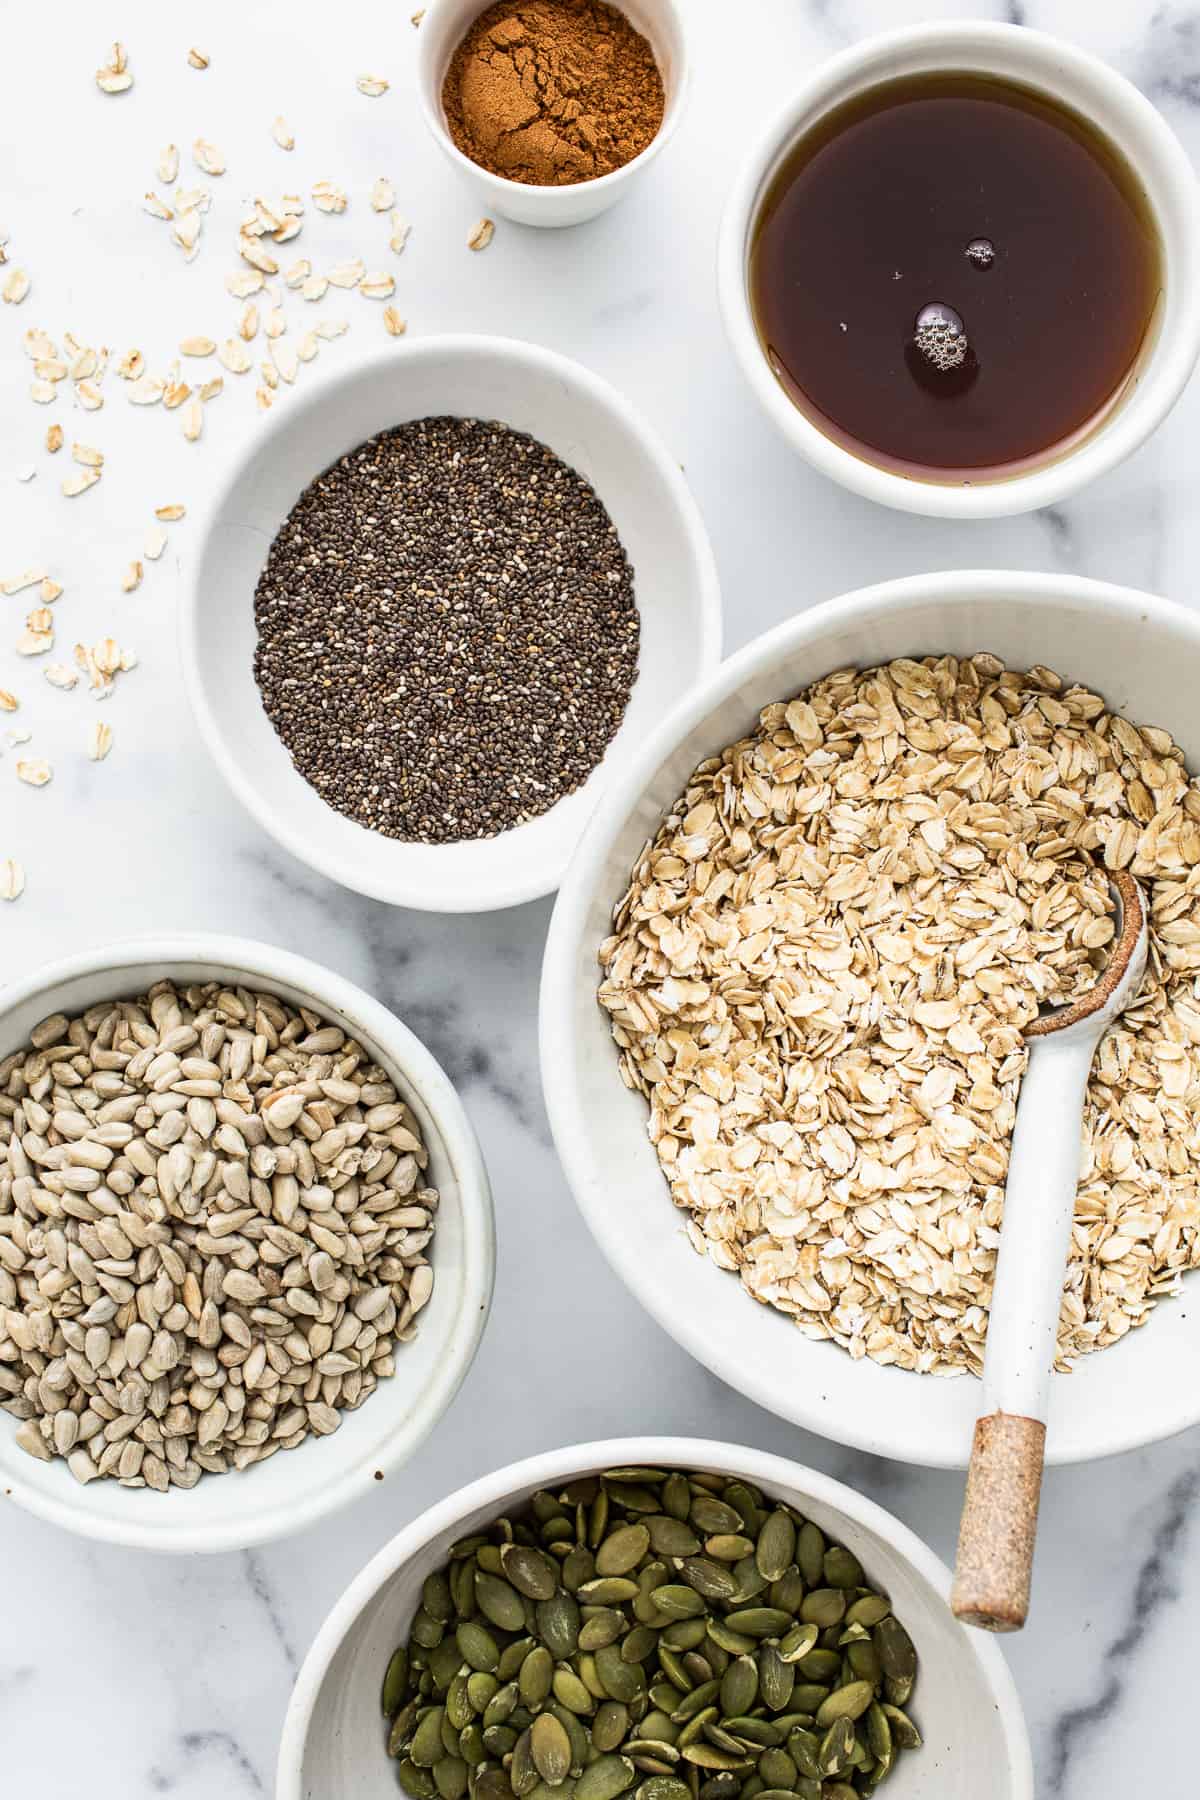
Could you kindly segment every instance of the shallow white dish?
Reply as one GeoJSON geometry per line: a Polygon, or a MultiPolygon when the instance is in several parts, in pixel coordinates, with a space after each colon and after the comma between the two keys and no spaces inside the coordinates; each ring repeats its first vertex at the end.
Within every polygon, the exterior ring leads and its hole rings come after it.
{"type": "Polygon", "coordinates": [[[949,1573],[928,1548],[898,1520],[849,1488],[817,1472],[750,1448],[684,1438],[647,1437],[612,1440],[555,1450],[499,1470],[446,1499],[409,1525],[365,1567],[326,1619],[301,1668],[286,1717],[277,1772],[276,1800],[395,1800],[395,1768],[386,1756],[379,1694],[389,1654],[407,1633],[425,1577],[441,1563],[449,1546],[487,1521],[518,1507],[542,1486],[553,1489],[578,1476],[620,1466],[683,1467],[737,1475],[795,1506],[859,1557],[869,1577],[887,1592],[916,1645],[921,1669],[911,1708],[924,1736],[924,1748],[903,1756],[883,1791],[894,1800],[1033,1800],[1033,1781],[1029,1747],[1018,1697],[1006,1664],[992,1639],[962,1627],[948,1609],[949,1573]]]}
{"type": "Polygon", "coordinates": [[[181,653],[186,684],[202,735],[231,788],[262,827],[297,857],[348,887],[392,904],[439,911],[482,911],[519,903],[554,889],[606,779],[660,718],[720,657],[720,602],[715,566],[704,526],[675,459],[619,392],[578,364],[532,344],[486,336],[447,336],[394,347],[337,373],[324,373],[276,410],[229,470],[201,526],[181,611],[181,653]],[[272,538],[305,487],[334,461],[372,435],[410,420],[441,414],[497,419],[538,438],[592,482],[616,526],[633,567],[641,630],[639,671],[621,727],[586,784],[543,815],[495,838],[434,846],[396,841],[366,829],[328,806],[296,771],[264,710],[253,675],[255,586],[272,538]]]}
{"type": "MultiPolygon", "coordinates": [[[[647,1137],[645,1103],[620,1081],[608,1020],[597,1004],[597,949],[636,857],[698,764],[751,729],[762,706],[795,693],[835,669],[933,653],[991,651],[1015,668],[1040,662],[1087,684],[1133,720],[1164,727],[1176,736],[1193,770],[1200,769],[1200,616],[1154,596],[1065,575],[988,571],[938,573],[862,589],[817,607],[765,634],[734,656],[654,733],[598,808],[562,886],[550,927],[541,989],[541,1066],[545,1097],[557,1149],[578,1203],[606,1256],[647,1309],[676,1340],[729,1384],[785,1419],[862,1450],[929,1466],[965,1467],[969,1454],[979,1389],[973,1380],[921,1376],[852,1359],[833,1345],[808,1341],[782,1314],[753,1302],[738,1280],[692,1250],[647,1137]]],[[[1199,1273],[1121,1343],[1082,1359],[1072,1374],[1053,1376],[1046,1460],[1062,1464],[1101,1457],[1157,1441],[1200,1421],[1200,1277],[1199,1273]]]]}
{"type": "Polygon", "coordinates": [[[1144,441],[1169,412],[1189,378],[1200,350],[1200,189],[1190,159],[1164,119],[1134,85],[1098,59],[1053,36],[1011,24],[948,21],[911,26],[874,36],[819,64],[768,123],[739,168],[726,202],[718,251],[719,295],[724,322],[735,356],[756,398],[793,447],[819,470],[858,494],[898,509],[948,518],[994,517],[1053,505],[1118,464],[1144,441]],[[1026,472],[984,481],[920,479],[879,466],[829,438],[793,403],[767,361],[750,306],[747,263],[752,233],[762,199],[788,151],[815,121],[845,100],[883,82],[932,70],[990,73],[1035,89],[1087,118],[1115,144],[1142,183],[1163,240],[1164,292],[1157,320],[1120,398],[1083,438],[1026,472]]]}
{"type": "Polygon", "coordinates": [[[683,114],[690,81],[682,8],[673,0],[622,0],[621,10],[650,43],[664,84],[665,108],[661,127],[649,145],[634,159],[609,174],[590,181],[556,186],[540,186],[513,181],[484,169],[458,149],[447,127],[441,96],[445,78],[454,51],[491,0],[432,0],[420,22],[417,58],[418,97],[429,131],[451,163],[472,182],[487,209],[518,223],[540,227],[562,227],[582,223],[599,216],[625,196],[673,135],[683,114]]]}
{"type": "Polygon", "coordinates": [[[354,984],[310,961],[264,944],[215,934],[182,935],[109,944],[56,963],[0,990],[0,1059],[25,1042],[33,1025],[58,1010],[73,1015],[104,999],[136,996],[157,980],[235,982],[314,1009],[355,1036],[388,1071],[418,1117],[430,1157],[429,1179],[441,1195],[430,1257],[436,1278],[415,1339],[399,1349],[396,1371],[327,1438],[314,1438],[247,1471],[205,1476],[191,1490],[126,1489],[109,1479],[78,1485],[61,1460],[42,1463],[15,1446],[16,1420],[0,1411],[0,1496],[81,1536],[146,1550],[175,1553],[238,1550],[303,1529],[361,1496],[410,1458],[451,1402],[474,1357],[490,1306],[495,1254],[491,1193],[474,1131],[450,1082],[430,1053],[396,1017],[354,984]]]}

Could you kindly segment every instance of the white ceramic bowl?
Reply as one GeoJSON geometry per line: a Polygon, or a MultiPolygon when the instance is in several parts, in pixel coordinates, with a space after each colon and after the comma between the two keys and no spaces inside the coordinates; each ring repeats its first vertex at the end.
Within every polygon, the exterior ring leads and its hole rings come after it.
{"type": "MultiPolygon", "coordinates": [[[[857,1360],[830,1344],[809,1342],[781,1313],[752,1302],[737,1279],[692,1251],[647,1137],[645,1103],[619,1080],[607,1018],[597,1005],[597,950],[636,857],[700,761],[743,736],[764,704],[792,695],[835,669],[933,653],[991,651],[1017,669],[1039,662],[1086,683],[1129,718],[1170,729],[1195,769],[1200,769],[1200,616],[1152,596],[1063,574],[945,572],[883,584],[832,600],[763,635],[725,663],[648,741],[599,806],[561,888],[546,948],[541,995],[541,1058],[544,1092],[556,1145],[577,1201],[612,1265],[662,1326],[713,1372],[763,1406],[826,1437],[911,1463],[959,1467],[967,1463],[979,1390],[975,1380],[920,1376],[857,1360]]],[[[1082,1359],[1072,1374],[1053,1376],[1047,1448],[1049,1462],[1085,1461],[1159,1440],[1200,1421],[1200,1292],[1161,1302],[1148,1323],[1119,1344],[1082,1359]]]]}
{"type": "Polygon", "coordinates": [[[911,1708],[924,1736],[924,1748],[903,1757],[885,1787],[890,1800],[1033,1800],[1031,1759],[1020,1704],[1006,1664],[992,1639],[961,1627],[948,1607],[949,1573],[928,1548],[899,1521],[867,1499],[822,1474],[753,1449],[700,1440],[646,1437],[587,1444],[552,1451],[498,1471],[449,1497],[409,1525],[366,1566],[328,1616],[302,1665],[286,1719],[277,1773],[276,1800],[395,1800],[395,1771],[385,1754],[379,1690],[390,1653],[407,1633],[425,1577],[442,1562],[450,1543],[525,1502],[539,1487],[557,1488],[576,1477],[619,1466],[684,1467],[741,1477],[798,1508],[860,1558],[870,1579],[885,1589],[916,1644],[921,1668],[911,1708]]]}
{"type": "Polygon", "coordinates": [[[621,0],[620,9],[651,44],[663,82],[666,102],[662,124],[654,139],[637,157],[609,174],[590,181],[557,186],[535,186],[491,174],[458,149],[447,127],[442,101],[443,82],[452,56],[476,18],[487,9],[490,0],[432,0],[420,24],[417,60],[418,97],[429,131],[453,165],[473,183],[486,209],[516,222],[539,227],[564,227],[596,218],[625,196],[673,135],[683,114],[689,80],[687,48],[681,8],[674,0],[621,0]]]}
{"type": "Polygon", "coordinates": [[[388,1072],[419,1119],[430,1157],[429,1178],[441,1193],[437,1227],[430,1253],[436,1280],[415,1339],[397,1353],[397,1370],[328,1438],[315,1437],[249,1471],[206,1476],[191,1490],[125,1489],[109,1479],[78,1485],[61,1460],[39,1462],[15,1446],[16,1420],[0,1411],[0,1494],[24,1508],[84,1537],[160,1552],[213,1552],[244,1548],[301,1530],[365,1494],[413,1455],[452,1400],[473,1359],[489,1311],[494,1273],[494,1232],[490,1189],[474,1131],[450,1082],[430,1053],[396,1017],[357,986],[313,962],[261,943],[213,934],[180,935],[110,944],[56,963],[0,990],[0,1059],[24,1043],[36,1022],[60,1010],[71,1016],[104,999],[136,996],[158,980],[236,982],[315,1010],[353,1035],[388,1072]]]}
{"type": "Polygon", "coordinates": [[[530,344],[494,337],[446,336],[391,348],[346,370],[318,374],[312,385],[277,409],[231,467],[203,523],[181,614],[181,649],[186,684],[203,737],[230,786],[261,826],[301,860],[356,891],[399,905],[447,912],[488,910],[525,901],[554,889],[608,775],[691,685],[716,664],[720,653],[720,593],[708,537],[675,458],[618,392],[577,363],[530,344]],[[442,845],[399,842],[367,829],[329,807],[297,772],[263,708],[254,679],[254,589],[270,543],[304,487],[340,456],[381,430],[437,413],[497,419],[535,436],[591,481],[615,523],[634,570],[641,629],[639,672],[622,725],[589,781],[542,816],[494,838],[442,845]]]}
{"type": "Polygon", "coordinates": [[[757,399],[794,448],[822,472],[864,496],[901,510],[947,517],[993,517],[1053,505],[1116,465],[1142,443],[1167,414],[1188,380],[1200,349],[1200,191],[1190,161],[1164,119],[1134,86],[1099,60],[1054,37],[1008,24],[939,22],[876,35],[820,64],[768,124],[742,163],[726,203],[719,243],[719,295],[726,329],[739,364],[757,399]],[[1026,472],[982,482],[923,480],[878,466],[827,437],[791,400],[769,366],[753,319],[746,262],[761,199],[791,146],[822,116],[849,98],[881,82],[927,71],[986,72],[1030,86],[1085,116],[1117,146],[1141,181],[1161,233],[1165,279],[1159,319],[1121,398],[1089,436],[1026,472]]]}

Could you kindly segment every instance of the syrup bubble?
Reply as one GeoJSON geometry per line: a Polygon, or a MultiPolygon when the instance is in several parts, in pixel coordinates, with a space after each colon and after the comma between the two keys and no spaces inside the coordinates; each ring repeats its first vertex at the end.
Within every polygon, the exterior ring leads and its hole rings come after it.
{"type": "Polygon", "coordinates": [[[916,318],[914,330],[914,344],[921,355],[936,371],[948,373],[961,367],[966,360],[970,348],[963,321],[955,309],[943,302],[930,302],[921,309],[916,318]]]}
{"type": "Polygon", "coordinates": [[[984,236],[970,240],[965,249],[965,255],[972,265],[980,269],[989,269],[996,259],[996,250],[992,241],[984,236]]]}

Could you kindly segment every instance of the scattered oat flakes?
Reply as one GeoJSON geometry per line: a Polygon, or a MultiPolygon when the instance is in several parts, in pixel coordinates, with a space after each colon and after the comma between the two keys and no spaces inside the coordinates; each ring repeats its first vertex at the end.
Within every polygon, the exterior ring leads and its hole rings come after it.
{"type": "Polygon", "coordinates": [[[395,202],[394,190],[390,181],[385,177],[380,177],[375,180],[370,191],[370,202],[372,209],[378,212],[385,212],[391,210],[395,202]]]}
{"type": "Polygon", "coordinates": [[[213,355],[216,350],[216,341],[208,337],[199,335],[189,337],[182,340],[179,346],[181,354],[189,357],[202,358],[213,355]]]}
{"type": "Polygon", "coordinates": [[[153,191],[147,191],[144,196],[143,201],[144,210],[152,216],[160,220],[168,221],[174,218],[174,210],[153,191]]]}
{"type": "Polygon", "coordinates": [[[156,167],[156,174],[159,180],[168,185],[173,185],[178,176],[180,159],[178,146],[172,143],[168,145],[160,152],[156,167]]]}
{"type": "Polygon", "coordinates": [[[200,438],[203,428],[203,405],[197,398],[193,398],[186,407],[183,417],[183,433],[186,441],[193,442],[200,438]]]}
{"type": "Polygon", "coordinates": [[[19,709],[19,700],[8,690],[0,689],[0,711],[10,713],[19,709]]]}
{"type": "Polygon", "coordinates": [[[329,287],[329,280],[323,275],[309,275],[301,284],[300,291],[303,299],[308,302],[316,302],[323,298],[329,287]]]}
{"type": "Polygon", "coordinates": [[[55,384],[44,380],[36,380],[30,384],[30,396],[38,404],[51,404],[55,400],[57,391],[55,384]]]}
{"type": "Polygon", "coordinates": [[[69,373],[72,380],[78,382],[89,378],[96,374],[99,364],[99,359],[94,349],[85,346],[75,354],[70,365],[69,373]]]}
{"type": "Polygon", "coordinates": [[[190,67],[197,70],[206,70],[209,66],[209,57],[197,48],[193,47],[188,50],[187,60],[190,67]]]}
{"type": "Polygon", "coordinates": [[[32,568],[24,570],[20,575],[0,581],[0,595],[12,596],[40,583],[46,578],[46,572],[40,568],[32,568]]]}
{"type": "Polygon", "coordinates": [[[395,293],[395,280],[391,275],[384,272],[373,272],[364,276],[359,285],[359,291],[362,296],[371,299],[388,299],[395,293]]]}
{"type": "Polygon", "coordinates": [[[388,91],[390,84],[386,79],[371,75],[362,75],[357,78],[356,84],[358,91],[367,97],[379,97],[388,91]]]}
{"type": "Polygon", "coordinates": [[[238,334],[243,340],[248,342],[253,340],[257,333],[259,325],[259,309],[253,302],[248,302],[244,308],[238,323],[238,334]]]}
{"type": "Polygon", "coordinates": [[[48,683],[53,686],[64,691],[71,691],[78,683],[78,673],[67,665],[60,663],[53,663],[46,666],[42,672],[48,683]]]}
{"type": "Polygon", "coordinates": [[[133,85],[133,77],[127,69],[119,71],[108,68],[102,68],[96,72],[95,81],[102,92],[112,95],[126,91],[133,85]]]}
{"type": "Polygon", "coordinates": [[[47,575],[41,581],[39,585],[39,599],[46,605],[52,604],[60,598],[64,590],[62,585],[47,575]]]}
{"type": "Polygon", "coordinates": [[[411,16],[411,23],[414,28],[418,28],[424,18],[426,9],[422,8],[415,12],[411,16]]]}
{"type": "Polygon", "coordinates": [[[323,339],[331,340],[345,333],[348,329],[349,322],[345,319],[337,320],[322,317],[318,322],[315,328],[317,335],[323,339]]]}
{"type": "Polygon", "coordinates": [[[262,272],[245,270],[235,272],[226,278],[226,288],[232,297],[242,299],[260,291],[264,285],[262,272]]]}
{"type": "Polygon", "coordinates": [[[286,341],[278,340],[271,345],[271,356],[275,366],[283,380],[290,385],[294,383],[298,370],[298,359],[296,349],[286,341]]]}
{"type": "Polygon", "coordinates": [[[366,274],[365,265],[361,259],[354,259],[337,265],[329,271],[328,279],[331,284],[342,289],[348,289],[356,287],[366,274]]]}
{"type": "Polygon", "coordinates": [[[256,390],[256,403],[259,410],[264,411],[269,410],[273,403],[272,396],[266,387],[260,385],[256,390]]]}
{"type": "Polygon", "coordinates": [[[73,459],[76,463],[89,468],[99,469],[103,467],[104,459],[104,454],[92,447],[77,441],[72,444],[71,454],[73,459]]]}
{"type": "Polygon", "coordinates": [[[345,211],[348,203],[344,190],[329,180],[323,180],[316,183],[312,190],[312,199],[319,210],[328,213],[341,213],[345,211]]]}
{"type": "Polygon", "coordinates": [[[84,467],[79,470],[77,474],[64,479],[61,485],[61,491],[65,497],[77,497],[98,483],[101,477],[99,469],[84,467]]]}
{"type": "Polygon", "coordinates": [[[470,233],[467,241],[469,249],[477,252],[486,249],[491,242],[494,235],[494,222],[486,217],[479,220],[470,233]]]}
{"type": "Polygon", "coordinates": [[[145,557],[152,561],[159,560],[166,546],[168,536],[159,524],[146,529],[143,548],[145,557]]]}
{"type": "Polygon", "coordinates": [[[13,902],[20,898],[25,888],[25,872],[21,863],[15,858],[0,859],[0,901],[13,902]]]}
{"type": "Polygon", "coordinates": [[[297,289],[311,274],[311,261],[306,258],[302,258],[283,274],[283,281],[288,288],[297,289]]]}
{"type": "Polygon", "coordinates": [[[127,593],[135,591],[141,584],[144,572],[143,563],[139,560],[133,560],[121,580],[122,591],[127,593]]]}
{"type": "Polygon", "coordinates": [[[252,367],[252,359],[241,341],[237,338],[231,337],[223,342],[218,351],[220,361],[229,372],[242,375],[252,367]]]}
{"type": "Polygon", "coordinates": [[[314,360],[319,351],[319,343],[315,331],[308,331],[299,338],[296,344],[296,354],[300,361],[307,362],[314,360]]]}
{"type": "Polygon", "coordinates": [[[279,373],[273,362],[268,360],[260,364],[260,376],[267,388],[274,390],[278,388],[279,382],[279,373]]]}
{"type": "Polygon", "coordinates": [[[272,135],[277,145],[286,151],[291,151],[295,144],[295,139],[293,134],[282,116],[277,116],[273,122],[271,129],[272,135]]]}
{"type": "Polygon", "coordinates": [[[392,230],[389,239],[389,247],[397,256],[404,251],[411,231],[411,225],[403,219],[398,212],[393,212],[391,219],[392,230]]]}
{"type": "Polygon", "coordinates": [[[118,363],[116,373],[124,380],[135,381],[142,375],[145,365],[142,353],[136,348],[127,352],[118,363]]]}
{"type": "Polygon", "coordinates": [[[15,472],[16,479],[24,484],[33,480],[37,474],[36,464],[26,464],[17,468],[15,472]]]}
{"type": "Polygon", "coordinates": [[[223,376],[215,375],[203,383],[197,391],[199,399],[205,403],[215,398],[223,392],[223,376]]]}
{"type": "Polygon", "coordinates": [[[53,771],[50,765],[44,760],[19,759],[16,764],[16,772],[19,779],[26,784],[38,787],[44,786],[51,780],[53,771]]]}
{"type": "Polygon", "coordinates": [[[164,391],[164,382],[160,379],[145,375],[132,383],[128,391],[128,398],[131,403],[141,406],[152,405],[161,401],[164,391]]]}
{"type": "Polygon", "coordinates": [[[383,315],[383,321],[388,334],[394,337],[400,337],[406,333],[406,321],[394,305],[389,305],[384,308],[383,315]]]}
{"type": "Polygon", "coordinates": [[[226,165],[223,155],[215,144],[198,137],[193,144],[193,157],[196,164],[206,175],[218,177],[225,173],[226,165]]]}
{"type": "Polygon", "coordinates": [[[172,369],[164,385],[163,394],[163,404],[166,411],[174,410],[181,405],[191,396],[192,388],[180,378],[178,364],[172,366],[172,369]]]}
{"type": "Polygon", "coordinates": [[[273,241],[280,244],[287,242],[300,233],[303,222],[298,216],[292,215],[285,220],[273,234],[273,241]]]}
{"type": "Polygon", "coordinates": [[[238,244],[239,253],[254,268],[266,275],[276,275],[279,271],[279,263],[254,237],[244,234],[239,237],[238,244]]]}
{"type": "Polygon", "coordinates": [[[283,312],[278,306],[268,312],[264,325],[265,335],[270,339],[276,339],[284,334],[286,330],[286,318],[283,312]]]}
{"type": "Polygon", "coordinates": [[[53,647],[54,635],[53,630],[36,630],[27,626],[17,639],[15,646],[16,654],[25,657],[35,657],[46,653],[53,647]]]}
{"type": "Polygon", "coordinates": [[[155,508],[155,515],[158,520],[165,522],[173,522],[183,519],[186,515],[186,507],[180,503],[173,503],[155,508]]]}
{"type": "Polygon", "coordinates": [[[92,411],[98,410],[104,405],[103,396],[93,382],[84,379],[76,385],[75,394],[80,404],[85,410],[92,411]]]}
{"type": "Polygon", "coordinates": [[[113,745],[113,729],[107,723],[97,720],[90,727],[88,738],[88,755],[92,761],[103,761],[108,755],[113,745]]]}
{"type": "Polygon", "coordinates": [[[56,345],[42,329],[30,327],[23,335],[23,345],[26,355],[36,363],[46,359],[55,358],[58,353],[56,345]]]}

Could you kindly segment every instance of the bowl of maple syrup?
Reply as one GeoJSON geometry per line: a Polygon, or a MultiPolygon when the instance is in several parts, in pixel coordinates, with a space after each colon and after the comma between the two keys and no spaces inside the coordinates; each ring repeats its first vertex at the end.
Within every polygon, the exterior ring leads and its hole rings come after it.
{"type": "Polygon", "coordinates": [[[1117,464],[1149,436],[1179,397],[1200,352],[1200,185],[1177,138],[1147,99],[1105,64],[1049,36],[1007,24],[936,25],[884,33],[822,64],[772,121],[734,181],[721,228],[718,288],[734,352],[756,396],[796,449],[824,473],[870,498],[903,510],[954,517],[998,516],[1054,504],[1117,464]]]}

